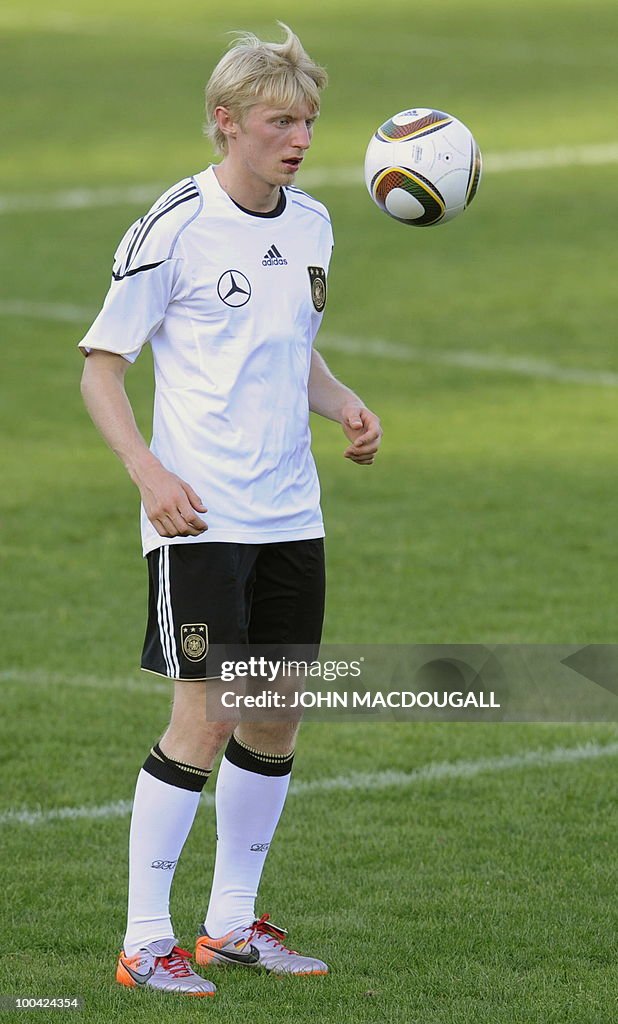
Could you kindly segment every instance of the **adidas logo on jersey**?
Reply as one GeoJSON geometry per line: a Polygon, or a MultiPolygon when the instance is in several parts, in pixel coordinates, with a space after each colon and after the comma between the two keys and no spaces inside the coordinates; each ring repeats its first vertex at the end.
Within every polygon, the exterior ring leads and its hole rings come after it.
{"type": "Polygon", "coordinates": [[[264,266],[287,265],[288,261],[282,255],[274,244],[273,244],[264,257],[261,264],[264,266]]]}

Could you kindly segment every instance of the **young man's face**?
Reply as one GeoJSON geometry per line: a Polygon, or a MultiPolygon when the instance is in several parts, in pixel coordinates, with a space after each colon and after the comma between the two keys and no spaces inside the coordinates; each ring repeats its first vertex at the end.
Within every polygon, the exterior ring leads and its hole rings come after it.
{"type": "Polygon", "coordinates": [[[275,108],[265,103],[258,103],[249,110],[242,124],[238,125],[234,138],[229,148],[229,154],[238,169],[243,171],[252,180],[274,187],[293,183],[294,178],[311,143],[316,113],[304,103],[290,109],[275,108]]]}

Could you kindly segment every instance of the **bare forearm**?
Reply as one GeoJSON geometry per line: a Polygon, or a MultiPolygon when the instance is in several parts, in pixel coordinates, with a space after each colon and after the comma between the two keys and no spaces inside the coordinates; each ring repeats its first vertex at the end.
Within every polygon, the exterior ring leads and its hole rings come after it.
{"type": "Polygon", "coordinates": [[[323,358],[317,351],[313,349],[309,381],[309,406],[311,411],[332,420],[341,422],[344,408],[351,403],[355,403],[362,408],[363,402],[353,391],[334,377],[323,358]]]}
{"type": "Polygon", "coordinates": [[[361,399],[349,388],[336,379],[319,353],[313,349],[310,371],[308,392],[310,410],[341,424],[344,433],[350,443],[344,452],[344,456],[357,464],[366,465],[372,464],[380,443],[382,432],[379,418],[365,406],[361,399]]]}
{"type": "Polygon", "coordinates": [[[138,428],[124,385],[124,378],[128,364],[120,356],[106,352],[93,352],[87,359],[82,378],[81,390],[87,410],[103,438],[124,464],[132,480],[138,487],[146,514],[159,534],[164,537],[199,536],[208,526],[198,514],[208,510],[191,485],[164,467],[148,447],[138,428]]]}
{"type": "Polygon", "coordinates": [[[125,367],[119,361],[123,358],[97,352],[90,355],[86,361],[82,377],[81,390],[88,413],[105,441],[120,459],[134,482],[138,484],[144,472],[158,462],[149,449],[137,426],[132,408],[124,387],[125,367]]]}

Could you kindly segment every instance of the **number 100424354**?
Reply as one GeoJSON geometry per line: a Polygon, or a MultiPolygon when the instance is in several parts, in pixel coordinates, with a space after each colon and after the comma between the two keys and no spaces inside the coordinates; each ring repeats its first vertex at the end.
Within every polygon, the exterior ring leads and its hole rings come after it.
{"type": "Polygon", "coordinates": [[[0,996],[0,1010],[33,1010],[40,1009],[47,1010],[60,1009],[62,1010],[73,1009],[79,1010],[84,1008],[84,1001],[82,997],[66,996],[45,997],[37,996],[6,996],[0,996]]]}

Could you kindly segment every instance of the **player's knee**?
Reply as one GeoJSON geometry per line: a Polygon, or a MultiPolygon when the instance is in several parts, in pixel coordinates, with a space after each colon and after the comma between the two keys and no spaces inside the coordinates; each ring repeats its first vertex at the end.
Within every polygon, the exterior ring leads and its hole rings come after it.
{"type": "Polygon", "coordinates": [[[294,748],[298,731],[297,723],[286,721],[281,722],[261,723],[242,723],[236,731],[236,735],[241,741],[258,750],[265,750],[275,752],[279,754],[287,754],[294,748]]]}
{"type": "Polygon", "coordinates": [[[205,720],[179,723],[173,720],[161,738],[160,743],[165,754],[173,759],[193,765],[210,768],[217,755],[226,745],[233,731],[233,724],[219,723],[210,723],[205,720]]]}
{"type": "Polygon", "coordinates": [[[234,731],[235,722],[206,722],[201,725],[203,739],[208,746],[214,746],[218,750],[222,748],[227,742],[234,731]]]}
{"type": "Polygon", "coordinates": [[[225,745],[234,729],[234,722],[209,722],[204,718],[202,721],[192,721],[187,729],[187,723],[183,724],[182,733],[194,748],[213,751],[215,753],[225,745]]]}

